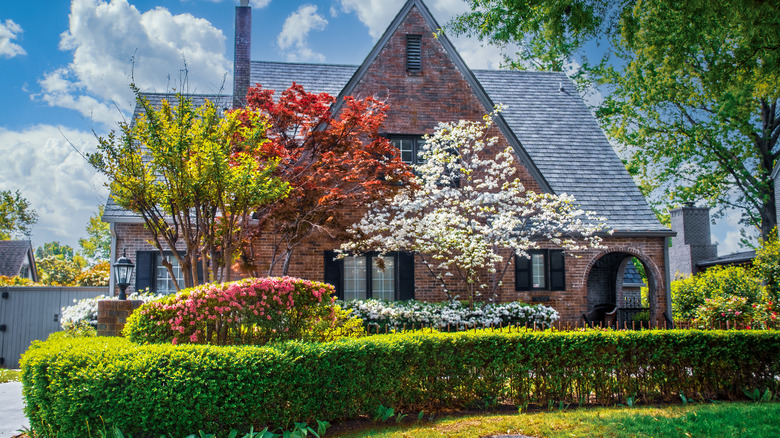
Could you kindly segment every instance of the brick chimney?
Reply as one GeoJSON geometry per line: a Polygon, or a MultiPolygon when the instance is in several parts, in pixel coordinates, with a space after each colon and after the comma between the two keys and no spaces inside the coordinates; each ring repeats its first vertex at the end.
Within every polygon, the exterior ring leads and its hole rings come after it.
{"type": "Polygon", "coordinates": [[[689,205],[684,207],[675,209],[670,212],[671,218],[671,228],[678,234],[671,239],[672,243],[669,250],[670,260],[670,272],[673,276],[677,273],[688,276],[700,272],[698,262],[717,259],[717,246],[711,243],[709,208],[702,208],[689,205]]]}
{"type": "Polygon", "coordinates": [[[235,31],[234,60],[233,108],[243,107],[246,102],[246,92],[250,85],[251,29],[251,8],[249,5],[249,0],[241,0],[240,6],[236,6],[235,31]]]}

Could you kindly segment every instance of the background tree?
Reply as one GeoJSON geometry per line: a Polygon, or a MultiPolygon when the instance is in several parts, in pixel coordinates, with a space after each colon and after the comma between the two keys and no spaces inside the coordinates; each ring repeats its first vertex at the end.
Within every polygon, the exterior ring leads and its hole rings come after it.
{"type": "Polygon", "coordinates": [[[331,106],[336,99],[327,93],[315,94],[306,92],[300,85],[294,84],[274,101],[274,90],[265,90],[260,87],[250,88],[247,97],[247,107],[259,111],[267,118],[269,125],[267,133],[270,142],[263,146],[267,154],[277,158],[278,164],[275,175],[290,185],[290,195],[282,200],[259,207],[257,215],[259,222],[255,230],[255,236],[273,244],[272,258],[266,262],[258,259],[248,250],[245,254],[245,268],[258,273],[260,263],[270,276],[281,261],[281,273],[287,275],[292,255],[297,247],[314,232],[321,232],[336,238],[356,219],[352,212],[374,202],[390,197],[412,178],[411,170],[400,158],[396,148],[385,138],[379,135],[379,128],[385,119],[386,105],[372,98],[360,100],[349,97],[345,99],[337,117],[331,115],[331,106]]]}
{"type": "Polygon", "coordinates": [[[39,277],[39,282],[46,285],[69,286],[75,285],[76,278],[87,265],[87,261],[75,252],[71,246],[59,244],[60,242],[55,241],[46,243],[35,250],[36,265],[39,277]]]}
{"type": "Polygon", "coordinates": [[[133,86],[142,114],[131,124],[121,123],[119,136],[112,132],[107,138],[99,138],[98,152],[88,157],[91,164],[109,178],[112,195],[117,204],[142,216],[155,246],[163,256],[162,262],[179,289],[172,271],[172,265],[163,255],[169,250],[178,262],[184,275],[184,287],[190,287],[198,283],[198,262],[213,281],[229,281],[230,274],[229,266],[238,250],[246,241],[245,226],[254,208],[286,195],[288,185],[272,175],[277,162],[263,154],[266,124],[257,111],[240,109],[221,115],[215,105],[209,101],[196,109],[189,98],[179,94],[174,105],[165,100],[157,109],[133,86]]]}
{"type": "Polygon", "coordinates": [[[2,190],[0,193],[0,240],[6,240],[14,238],[19,238],[23,236],[29,238],[32,231],[32,227],[37,221],[37,213],[30,207],[30,203],[22,197],[19,190],[13,192],[9,190],[2,190]]]}
{"type": "Polygon", "coordinates": [[[90,217],[86,227],[87,237],[79,239],[80,253],[94,265],[103,261],[109,261],[111,240],[110,227],[108,223],[102,221],[101,218],[104,212],[104,206],[100,205],[96,214],[90,217]]]}
{"type": "Polygon", "coordinates": [[[471,306],[476,297],[484,293],[491,299],[500,287],[503,277],[515,256],[530,258],[528,250],[538,248],[541,241],[548,241],[562,248],[574,250],[597,245],[602,241],[596,233],[605,229],[592,214],[578,209],[573,198],[565,195],[539,194],[525,189],[519,178],[513,150],[509,147],[494,156],[489,155],[497,141],[497,137],[487,138],[488,128],[493,122],[487,115],[484,123],[465,121],[454,123],[440,123],[433,137],[426,137],[422,153],[424,164],[414,166],[420,187],[408,185],[387,205],[376,203],[350,231],[355,239],[341,247],[348,252],[379,251],[416,251],[427,268],[441,283],[446,293],[449,289],[447,277],[452,276],[457,285],[467,285],[471,306]]]}
{"type": "Polygon", "coordinates": [[[777,108],[780,92],[780,3],[745,0],[697,0],[682,2],[671,0],[626,0],[615,2],[604,0],[524,0],[508,2],[500,0],[470,0],[473,11],[455,19],[451,27],[498,44],[514,43],[521,47],[512,66],[559,69],[569,60],[584,65],[579,73],[580,85],[599,84],[606,97],[596,112],[610,137],[617,142],[630,170],[645,193],[664,208],[699,199],[720,210],[731,206],[743,212],[743,222],[757,227],[765,240],[778,221],[774,210],[775,194],[769,177],[779,155],[780,117],[777,108]],[[584,49],[595,43],[611,44],[604,58],[589,64],[584,49]]]}

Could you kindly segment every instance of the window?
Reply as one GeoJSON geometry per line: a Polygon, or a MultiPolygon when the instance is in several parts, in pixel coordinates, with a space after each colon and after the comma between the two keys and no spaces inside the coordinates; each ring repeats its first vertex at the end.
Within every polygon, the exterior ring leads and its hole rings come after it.
{"type": "MultiPolygon", "coordinates": [[[[135,273],[136,277],[135,290],[138,291],[148,288],[151,292],[168,294],[177,292],[173,279],[171,279],[167,269],[162,265],[160,251],[136,251],[136,268],[135,273]]],[[[184,274],[175,257],[170,253],[166,253],[166,258],[171,262],[173,272],[180,287],[184,288],[184,274]]],[[[198,273],[199,279],[202,278],[201,266],[198,266],[198,273]]]]}
{"type": "MultiPolygon", "coordinates": [[[[162,265],[160,253],[155,253],[155,266],[156,270],[155,274],[155,286],[154,291],[157,293],[168,294],[175,293],[177,290],[175,284],[166,267],[162,265]]],[[[166,257],[172,265],[172,270],[180,287],[184,287],[184,276],[177,259],[171,255],[166,254],[166,257]]]]}
{"type": "Polygon", "coordinates": [[[333,285],[336,289],[338,298],[346,300],[365,299],[371,298],[389,301],[414,299],[414,262],[412,253],[389,253],[380,259],[375,252],[355,257],[347,257],[337,260],[335,251],[326,251],[324,257],[324,281],[333,285]]]}
{"type": "Polygon", "coordinates": [[[562,250],[534,250],[529,252],[530,258],[515,256],[515,289],[518,291],[533,290],[565,290],[565,265],[564,254],[562,250]]]}
{"type": "Polygon", "coordinates": [[[422,136],[410,135],[391,135],[388,137],[391,142],[400,152],[402,161],[410,165],[422,164],[423,160],[419,156],[425,143],[422,136]]]}
{"type": "Polygon", "coordinates": [[[406,37],[406,66],[407,72],[414,73],[420,73],[422,70],[422,35],[407,34],[406,37]]]}

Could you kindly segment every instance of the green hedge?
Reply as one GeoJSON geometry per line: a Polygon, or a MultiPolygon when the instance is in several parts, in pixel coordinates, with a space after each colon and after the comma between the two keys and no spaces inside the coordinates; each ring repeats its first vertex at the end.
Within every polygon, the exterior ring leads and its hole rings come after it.
{"type": "Polygon", "coordinates": [[[137,438],[171,433],[175,438],[199,430],[220,431],[290,425],[292,421],[337,420],[372,414],[380,404],[406,412],[429,411],[491,404],[497,402],[517,404],[580,403],[612,404],[636,394],[638,402],[662,402],[680,400],[679,393],[695,399],[744,399],[743,389],[769,388],[775,391],[780,374],[780,331],[609,331],[500,333],[489,330],[463,333],[412,333],[361,338],[323,344],[294,342],[272,346],[219,347],[198,345],[138,345],[121,338],[57,339],[35,344],[22,359],[26,413],[34,430],[54,430],[60,438],[86,436],[87,425],[115,425],[137,438]]]}

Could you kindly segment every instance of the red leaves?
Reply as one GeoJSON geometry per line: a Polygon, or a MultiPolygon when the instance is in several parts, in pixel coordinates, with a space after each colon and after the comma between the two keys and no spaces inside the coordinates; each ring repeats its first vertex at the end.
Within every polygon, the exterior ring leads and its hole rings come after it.
{"type": "Polygon", "coordinates": [[[281,241],[298,242],[313,230],[327,228],[339,233],[348,224],[344,223],[347,213],[393,194],[404,184],[409,184],[413,177],[410,168],[401,161],[396,149],[387,139],[379,135],[379,130],[386,117],[387,105],[373,98],[359,99],[346,97],[336,118],[332,116],[331,109],[336,99],[327,93],[309,93],[296,83],[282,93],[278,100],[274,100],[274,91],[262,89],[259,85],[249,89],[246,102],[249,109],[261,111],[271,125],[266,132],[270,142],[263,147],[263,152],[280,161],[276,174],[291,184],[292,190],[287,198],[260,212],[258,233],[270,231],[284,236],[281,241]]]}

